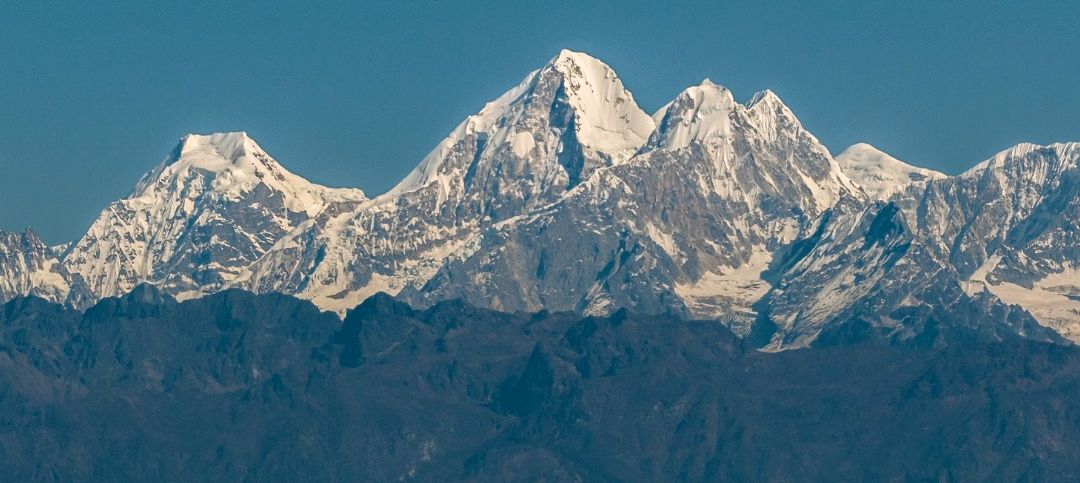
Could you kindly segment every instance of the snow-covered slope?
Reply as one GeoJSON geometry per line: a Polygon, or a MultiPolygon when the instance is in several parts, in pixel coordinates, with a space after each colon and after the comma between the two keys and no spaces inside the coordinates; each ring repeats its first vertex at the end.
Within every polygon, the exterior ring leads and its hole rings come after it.
{"type": "Polygon", "coordinates": [[[872,199],[884,200],[914,184],[924,184],[929,180],[946,178],[943,173],[910,165],[891,156],[866,143],[859,143],[851,146],[835,157],[842,170],[872,199]]]}
{"type": "Polygon", "coordinates": [[[1021,144],[1000,153],[961,175],[958,183],[964,196],[975,194],[971,212],[963,226],[956,229],[957,249],[952,259],[970,282],[969,290],[978,291],[984,288],[1008,303],[1023,306],[1042,323],[1057,330],[1074,341],[1080,342],[1080,241],[1080,142],[1045,146],[1021,144]]]}
{"type": "Polygon", "coordinates": [[[74,277],[61,266],[57,253],[50,248],[29,228],[20,233],[6,232],[0,231],[0,302],[6,301],[14,297],[32,295],[57,303],[83,304],[87,295],[78,278],[74,277]]]}
{"type": "Polygon", "coordinates": [[[1080,307],[1074,302],[1080,288],[1074,268],[1080,258],[1080,179],[1078,143],[1043,146],[1024,144],[1008,149],[959,176],[935,179],[894,195],[889,202],[836,210],[823,222],[823,234],[798,241],[803,248],[767,298],[770,320],[778,327],[770,346],[777,349],[809,345],[823,332],[857,319],[877,329],[906,337],[921,324],[979,325],[993,335],[1008,331],[1045,339],[1035,321],[1074,341],[1080,341],[1080,307]]]}
{"type": "Polygon", "coordinates": [[[66,269],[82,276],[95,297],[122,295],[141,282],[151,282],[182,298],[219,290],[243,268],[257,259],[282,236],[307,220],[324,212],[347,208],[365,199],[361,191],[353,189],[332,189],[313,184],[287,171],[263,150],[244,132],[204,135],[186,135],[167,158],[138,182],[131,194],[106,208],[83,237],[71,247],[63,262],[66,269]]]}
{"type": "Polygon", "coordinates": [[[926,345],[941,344],[955,329],[964,329],[962,337],[974,336],[994,340],[1022,335],[1040,340],[1061,340],[1054,332],[1039,325],[1035,319],[1018,307],[1010,307],[989,293],[974,294],[963,291],[964,283],[936,241],[921,236],[910,213],[900,210],[895,203],[878,202],[868,205],[841,203],[820,220],[819,227],[812,236],[798,240],[784,256],[779,266],[775,287],[761,300],[767,316],[758,336],[767,350],[785,350],[813,345],[849,343],[876,336],[888,338],[905,344],[926,345]]]}

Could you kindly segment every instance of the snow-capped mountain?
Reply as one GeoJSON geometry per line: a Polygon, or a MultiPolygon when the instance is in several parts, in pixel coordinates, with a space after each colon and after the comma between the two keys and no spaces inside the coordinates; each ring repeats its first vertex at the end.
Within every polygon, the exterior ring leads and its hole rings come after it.
{"type": "Polygon", "coordinates": [[[809,344],[823,331],[856,318],[879,330],[913,338],[912,328],[930,320],[977,324],[992,332],[1006,330],[1040,338],[1048,338],[1041,324],[1072,340],[1080,342],[1080,306],[1075,300],[1080,284],[1074,268],[1080,257],[1080,225],[1075,221],[1080,203],[1079,144],[1040,146],[1022,144],[1002,152],[959,176],[932,180],[892,197],[889,203],[877,203],[867,206],[839,206],[821,222],[820,233],[799,242],[806,248],[766,298],[771,322],[778,326],[771,343],[777,349],[809,344]]]}
{"type": "Polygon", "coordinates": [[[57,303],[84,304],[89,297],[81,283],[81,278],[72,275],[61,265],[58,253],[48,246],[29,228],[20,233],[0,231],[0,303],[15,297],[32,295],[57,303]]]}
{"type": "Polygon", "coordinates": [[[659,124],[640,153],[624,163],[600,170],[557,202],[541,210],[500,223],[478,240],[476,250],[451,260],[420,293],[404,293],[405,299],[420,304],[456,297],[503,310],[575,310],[601,314],[623,306],[651,312],[672,311],[697,317],[721,318],[744,334],[757,316],[754,305],[770,286],[763,276],[775,254],[801,234],[818,215],[841,198],[861,198],[858,188],[843,174],[824,146],[808,133],[775,94],[765,91],[745,104],[735,102],[729,90],[708,81],[685,90],[653,117],[659,124]]]}
{"type": "Polygon", "coordinates": [[[496,224],[552,203],[600,169],[623,163],[641,147],[654,126],[651,118],[641,110],[610,67],[587,55],[564,50],[540,69],[529,74],[520,84],[487,105],[477,114],[469,117],[432,151],[408,177],[388,193],[362,205],[352,212],[324,218],[291,234],[237,280],[236,286],[260,292],[284,291],[312,299],[322,307],[342,312],[378,291],[397,293],[408,287],[419,289],[453,256],[463,256],[477,248],[481,233],[496,224]]]}
{"type": "Polygon", "coordinates": [[[866,144],[855,144],[834,158],[775,93],[765,90],[740,103],[727,89],[708,80],[684,90],[651,116],[640,109],[612,68],[585,54],[564,50],[511,89],[466,118],[391,191],[369,200],[360,190],[325,188],[289,173],[244,133],[185,136],[172,154],[139,181],[131,194],[106,208],[83,238],[52,250],[31,234],[6,236],[0,266],[0,297],[34,294],[80,307],[147,282],[182,300],[229,288],[292,294],[310,300],[323,309],[343,313],[377,292],[387,292],[420,307],[457,297],[479,306],[508,311],[568,310],[601,315],[621,308],[718,320],[772,351],[875,337],[918,344],[941,343],[955,327],[988,339],[1021,335],[1042,340],[1080,339],[1080,185],[1078,144],[1018,145],[956,177],[908,165],[866,144]]]}
{"type": "Polygon", "coordinates": [[[220,290],[245,267],[260,257],[281,237],[303,223],[325,212],[345,209],[366,199],[361,191],[353,189],[333,189],[313,184],[287,171],[255,143],[245,132],[185,136],[171,154],[137,183],[131,194],[106,208],[83,237],[70,248],[63,261],[65,269],[82,276],[92,294],[97,297],[113,296],[128,292],[140,282],[154,283],[181,299],[220,290]]]}
{"type": "Polygon", "coordinates": [[[972,197],[966,224],[948,231],[956,233],[956,248],[952,260],[969,282],[969,292],[984,288],[1007,303],[1022,306],[1043,324],[1053,328],[1072,340],[1080,342],[1080,142],[1045,146],[1022,144],[1001,153],[961,175],[956,179],[958,197],[972,197]]]}
{"type": "Polygon", "coordinates": [[[896,204],[878,202],[868,205],[841,203],[821,219],[813,235],[794,242],[779,267],[775,285],[760,301],[766,315],[759,341],[768,350],[783,350],[816,344],[849,342],[876,336],[913,344],[926,345],[937,343],[936,337],[948,331],[963,328],[988,340],[997,340],[1019,334],[1041,340],[1061,340],[1054,332],[1044,327],[1020,308],[1008,306],[992,295],[965,293],[962,279],[948,261],[939,244],[920,235],[908,212],[902,211],[896,204]]]}
{"type": "Polygon", "coordinates": [[[609,66],[585,54],[564,50],[543,67],[531,73],[517,86],[488,104],[478,113],[466,119],[424,159],[416,169],[392,190],[392,194],[416,190],[436,182],[448,191],[461,187],[463,191],[492,196],[495,206],[486,209],[494,212],[505,204],[510,211],[537,198],[543,201],[574,186],[597,168],[621,163],[631,157],[641,146],[654,127],[652,119],[639,108],[616,74],[609,66]]]}
{"type": "Polygon", "coordinates": [[[857,184],[861,187],[870,198],[878,200],[886,200],[894,194],[905,189],[912,184],[924,184],[930,180],[946,178],[944,174],[933,170],[912,166],[889,155],[866,143],[858,143],[849,147],[835,157],[842,170],[857,184]]]}

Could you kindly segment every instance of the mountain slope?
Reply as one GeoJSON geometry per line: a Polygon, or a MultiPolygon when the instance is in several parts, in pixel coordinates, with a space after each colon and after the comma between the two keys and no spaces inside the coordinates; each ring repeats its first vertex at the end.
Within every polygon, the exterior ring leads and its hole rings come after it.
{"type": "Polygon", "coordinates": [[[317,215],[342,209],[366,199],[360,190],[328,188],[313,184],[287,171],[244,133],[221,133],[210,135],[187,135],[164,161],[140,180],[130,195],[105,209],[83,237],[72,246],[63,261],[65,269],[81,275],[94,296],[101,297],[124,294],[141,282],[151,282],[180,297],[191,297],[219,290],[243,268],[256,260],[282,236],[317,215]]]}
{"type": "Polygon", "coordinates": [[[1011,331],[1050,341],[1056,336],[1045,332],[1043,325],[1074,341],[1080,341],[1080,307],[1072,298],[1080,287],[1071,261],[1080,259],[1080,240],[1074,235],[1080,228],[1075,221],[1080,201],[1079,144],[1040,146],[1024,144],[1006,150],[960,176],[932,180],[894,196],[889,203],[845,207],[821,222],[825,235],[801,239],[806,251],[769,296],[770,322],[779,327],[771,342],[777,348],[810,344],[823,328],[839,326],[857,319],[877,328],[895,330],[898,337],[908,337],[904,329],[933,319],[950,324],[965,324],[964,320],[979,319],[989,331],[1011,331]],[[925,312],[906,324],[899,321],[913,311],[925,312]]]}
{"type": "Polygon", "coordinates": [[[339,216],[322,216],[318,222],[293,232],[247,271],[234,285],[258,292],[287,292],[311,299],[321,307],[342,312],[380,290],[394,293],[423,285],[451,256],[461,256],[473,249],[480,232],[498,223],[554,202],[600,168],[624,163],[645,141],[653,122],[637,105],[611,68],[585,54],[563,51],[542,68],[529,74],[521,83],[465,120],[443,141],[392,191],[339,216]]]}
{"type": "Polygon", "coordinates": [[[929,344],[940,330],[963,328],[971,336],[990,341],[1022,335],[1036,340],[1063,343],[1063,339],[1051,329],[1042,326],[1021,308],[1008,306],[992,294],[966,292],[963,280],[934,240],[923,238],[911,216],[892,203],[879,202],[869,206],[841,203],[822,219],[813,236],[799,240],[781,263],[776,285],[764,298],[765,321],[759,321],[759,342],[772,351],[826,344],[850,343],[876,336],[907,344],[929,344]]]}
{"type": "Polygon", "coordinates": [[[405,292],[401,296],[418,304],[461,297],[475,304],[506,310],[575,310],[601,314],[626,306],[648,313],[669,312],[724,319],[743,334],[756,316],[752,306],[770,287],[762,277],[772,257],[808,227],[807,223],[841,198],[862,196],[820,143],[803,128],[788,108],[771,92],[760,93],[747,105],[736,103],[727,89],[707,81],[685,90],[655,116],[659,125],[641,151],[627,162],[600,170],[557,202],[541,210],[500,223],[485,233],[476,250],[450,260],[434,279],[418,291],[405,292]]]}

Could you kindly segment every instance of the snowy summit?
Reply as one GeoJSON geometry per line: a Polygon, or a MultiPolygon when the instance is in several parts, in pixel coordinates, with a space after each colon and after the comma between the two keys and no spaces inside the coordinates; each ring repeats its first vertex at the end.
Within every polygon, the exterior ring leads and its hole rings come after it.
{"type": "Polygon", "coordinates": [[[891,156],[866,143],[859,143],[851,146],[835,157],[842,170],[873,199],[884,200],[905,189],[913,183],[924,183],[930,180],[946,178],[943,173],[910,165],[891,156]]]}

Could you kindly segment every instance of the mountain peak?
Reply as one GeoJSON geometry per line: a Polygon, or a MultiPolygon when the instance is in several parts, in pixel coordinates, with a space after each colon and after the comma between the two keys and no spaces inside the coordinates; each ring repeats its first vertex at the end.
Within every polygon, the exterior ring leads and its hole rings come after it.
{"type": "Polygon", "coordinates": [[[569,62],[574,63],[596,63],[603,64],[600,60],[586,53],[563,48],[549,63],[553,65],[562,64],[569,62]]]}
{"type": "Polygon", "coordinates": [[[0,245],[17,245],[40,246],[44,247],[44,244],[37,235],[29,226],[20,231],[6,231],[0,230],[0,245]]]}
{"type": "Polygon", "coordinates": [[[613,69],[601,60],[586,53],[563,49],[539,71],[551,69],[556,71],[569,78],[583,78],[592,85],[606,79],[618,78],[613,69]]]}
{"type": "Polygon", "coordinates": [[[783,101],[771,89],[765,89],[755,93],[746,104],[746,107],[751,109],[759,105],[763,105],[767,106],[772,105],[784,105],[783,101]]]}
{"type": "Polygon", "coordinates": [[[834,157],[842,170],[872,198],[883,200],[904,189],[911,184],[936,179],[946,178],[944,174],[933,170],[913,166],[897,159],[867,143],[856,143],[834,157]]]}
{"type": "Polygon", "coordinates": [[[578,141],[583,145],[618,158],[627,158],[643,144],[654,127],[652,119],[636,105],[632,94],[626,89],[613,69],[602,61],[587,54],[563,49],[547,66],[539,71],[537,83],[542,83],[545,73],[549,68],[561,74],[561,92],[566,103],[573,108],[574,120],[573,126],[577,131],[578,141]]]}
{"type": "Polygon", "coordinates": [[[709,142],[716,141],[728,136],[730,129],[730,115],[736,105],[732,93],[726,88],[706,78],[700,84],[686,88],[654,115],[657,126],[647,146],[665,149],[677,149],[687,146],[693,141],[709,142]]]}
{"type": "Polygon", "coordinates": [[[40,237],[31,227],[27,226],[22,230],[22,236],[29,239],[40,241],[40,237]]]}
{"type": "Polygon", "coordinates": [[[839,154],[835,156],[838,160],[842,158],[852,161],[863,159],[870,159],[879,158],[891,162],[902,162],[874,146],[868,143],[860,142],[851,145],[845,149],[839,154]]]}
{"type": "MultiPolygon", "coordinates": [[[[222,159],[231,162],[236,162],[247,154],[263,151],[246,132],[239,131],[237,132],[223,132],[207,134],[190,133],[183,136],[180,141],[171,158],[170,163],[179,161],[183,159],[204,161],[210,158],[222,159]]],[[[219,163],[205,163],[209,164],[221,164],[219,163]]]]}
{"type": "Polygon", "coordinates": [[[215,145],[219,146],[234,145],[253,140],[246,131],[225,131],[223,132],[213,132],[208,134],[194,133],[188,133],[181,137],[181,144],[186,146],[209,145],[215,145]]]}
{"type": "Polygon", "coordinates": [[[103,210],[87,232],[65,254],[63,266],[80,275],[95,298],[122,294],[145,282],[156,284],[179,298],[198,296],[204,290],[218,290],[235,277],[241,269],[266,252],[276,241],[299,225],[329,209],[345,209],[367,200],[361,190],[322,187],[288,171],[261,148],[244,132],[184,135],[171,155],[142,177],[128,196],[111,204],[103,210]]]}
{"type": "Polygon", "coordinates": [[[400,193],[420,188],[436,180],[462,179],[470,172],[470,180],[484,182],[513,173],[516,179],[530,175],[548,181],[564,177],[568,179],[564,187],[572,186],[598,166],[617,164],[626,160],[640,148],[654,127],[651,118],[640,109],[611,67],[590,55],[564,49],[539,69],[532,72],[515,87],[487,104],[477,114],[469,116],[423,160],[411,174],[390,192],[400,193]],[[461,150],[476,151],[461,157],[461,150]]]}
{"type": "Polygon", "coordinates": [[[749,101],[744,104],[747,113],[765,127],[774,125],[776,121],[782,119],[801,127],[801,123],[792,111],[774,91],[766,89],[754,94],[749,101]]]}
{"type": "Polygon", "coordinates": [[[1049,156],[1063,164],[1059,168],[1064,169],[1067,164],[1074,164],[1080,161],[1080,142],[1069,142],[1067,143],[1055,143],[1047,145],[1040,145],[1032,143],[1020,143],[999,152],[990,158],[965,171],[961,176],[978,176],[989,170],[1001,170],[1011,161],[1025,158],[1031,156],[1035,153],[1039,153],[1045,156],[1049,156]]]}
{"type": "Polygon", "coordinates": [[[279,192],[287,193],[300,202],[290,205],[294,210],[312,213],[316,204],[321,208],[316,192],[330,194],[338,198],[364,198],[362,191],[354,189],[330,189],[316,185],[290,172],[263,150],[245,131],[204,134],[188,134],[182,137],[173,152],[153,170],[147,173],[137,184],[129,198],[138,198],[158,189],[175,190],[179,186],[196,179],[208,178],[212,190],[224,193],[247,191],[260,184],[279,192]]]}

